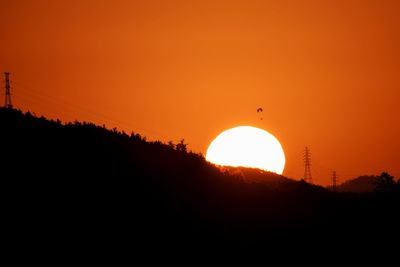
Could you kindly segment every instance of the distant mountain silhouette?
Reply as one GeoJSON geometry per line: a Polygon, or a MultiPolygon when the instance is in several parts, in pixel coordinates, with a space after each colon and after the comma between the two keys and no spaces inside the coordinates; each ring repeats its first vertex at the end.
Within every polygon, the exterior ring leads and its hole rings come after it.
{"type": "Polygon", "coordinates": [[[190,152],[184,140],[177,144],[154,141],[150,142],[138,133],[127,133],[84,122],[63,123],[11,109],[0,109],[1,172],[6,210],[4,216],[11,222],[7,229],[13,234],[9,246],[22,240],[31,247],[37,247],[39,241],[46,244],[46,250],[54,252],[71,247],[84,251],[89,249],[98,251],[111,250],[125,251],[133,247],[153,251],[171,250],[180,252],[194,249],[201,251],[212,249],[238,250],[255,249],[265,250],[266,246],[295,245],[300,248],[305,240],[319,244],[343,241],[351,237],[352,242],[360,243],[373,240],[385,241],[388,236],[394,237],[395,233],[385,226],[390,222],[391,226],[399,222],[397,215],[399,204],[398,194],[363,194],[339,193],[256,169],[242,168],[219,168],[207,162],[202,155],[190,152]]]}
{"type": "Polygon", "coordinates": [[[370,176],[364,175],[366,176],[362,176],[346,181],[337,187],[338,191],[345,192],[353,192],[358,193],[373,192],[375,187],[374,183],[377,178],[377,176],[370,176]]]}

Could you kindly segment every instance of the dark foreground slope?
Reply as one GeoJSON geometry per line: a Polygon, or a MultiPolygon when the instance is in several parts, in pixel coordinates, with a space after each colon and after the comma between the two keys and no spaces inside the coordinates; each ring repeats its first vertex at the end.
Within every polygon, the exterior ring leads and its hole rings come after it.
{"type": "Polygon", "coordinates": [[[140,249],[148,251],[167,250],[189,250],[265,248],[265,246],[282,244],[302,248],[304,241],[319,244],[339,242],[345,245],[370,243],[374,240],[385,241],[396,237],[398,233],[397,218],[399,198],[396,194],[355,194],[333,193],[324,189],[270,174],[261,174],[258,170],[244,169],[236,173],[229,170],[222,171],[205,161],[202,156],[186,152],[183,146],[176,148],[157,142],[147,142],[137,134],[126,134],[85,123],[62,124],[12,110],[0,109],[1,171],[6,213],[10,225],[8,229],[13,241],[34,248],[50,249],[59,248],[63,251],[116,250],[120,252],[140,249]],[[259,182],[248,182],[253,175],[259,182]]]}

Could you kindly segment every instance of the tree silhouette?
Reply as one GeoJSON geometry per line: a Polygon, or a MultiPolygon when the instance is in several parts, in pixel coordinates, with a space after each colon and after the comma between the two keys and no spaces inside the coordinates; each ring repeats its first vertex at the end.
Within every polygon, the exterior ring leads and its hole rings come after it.
{"type": "Polygon", "coordinates": [[[170,148],[175,149],[175,143],[174,145],[173,141],[169,141],[167,144],[170,148]]]}
{"type": "Polygon", "coordinates": [[[187,152],[187,144],[184,143],[184,139],[181,139],[179,143],[177,144],[176,145],[176,150],[184,152],[187,152]]]}
{"type": "Polygon", "coordinates": [[[386,172],[382,172],[380,176],[378,176],[374,182],[376,192],[391,192],[395,191],[396,185],[396,183],[393,176],[386,172]]]}

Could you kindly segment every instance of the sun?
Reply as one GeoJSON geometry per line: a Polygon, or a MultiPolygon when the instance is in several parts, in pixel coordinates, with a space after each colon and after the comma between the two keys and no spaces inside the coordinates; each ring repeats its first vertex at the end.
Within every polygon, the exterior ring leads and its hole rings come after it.
{"type": "Polygon", "coordinates": [[[282,174],[285,164],[285,157],[283,149],[279,141],[271,134],[264,130],[250,126],[240,126],[226,130],[218,135],[211,143],[208,148],[206,155],[206,160],[217,165],[239,167],[248,167],[257,168],[279,174],[282,174]]]}

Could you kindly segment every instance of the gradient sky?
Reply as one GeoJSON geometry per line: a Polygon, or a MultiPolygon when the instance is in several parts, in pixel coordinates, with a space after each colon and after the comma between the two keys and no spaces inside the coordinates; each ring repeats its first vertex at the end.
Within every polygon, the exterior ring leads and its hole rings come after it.
{"type": "Polygon", "coordinates": [[[287,160],[284,175],[298,179],[303,175],[302,153],[306,145],[311,147],[314,181],[319,184],[329,184],[332,170],[336,170],[341,181],[365,174],[379,174],[383,170],[400,177],[400,1],[371,0],[319,1],[219,1],[215,0],[189,1],[124,1],[86,0],[50,1],[0,0],[0,70],[11,72],[13,101],[16,108],[64,121],[83,120],[140,133],[152,140],[176,141],[184,137],[191,150],[205,154],[208,144],[223,130],[240,125],[251,125],[263,128],[277,137],[285,150],[287,160]],[[256,112],[257,107],[264,107],[264,120],[260,120],[256,112]]]}

